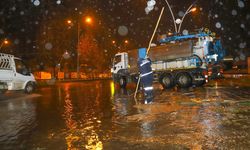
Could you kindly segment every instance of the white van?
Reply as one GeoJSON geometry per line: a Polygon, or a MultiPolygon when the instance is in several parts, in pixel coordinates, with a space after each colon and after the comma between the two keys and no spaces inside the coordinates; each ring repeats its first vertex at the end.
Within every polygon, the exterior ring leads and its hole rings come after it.
{"type": "Polygon", "coordinates": [[[24,90],[25,93],[32,93],[34,90],[36,85],[36,81],[33,75],[26,66],[20,58],[17,58],[12,55],[1,53],[0,54],[0,81],[1,85],[0,87],[0,91],[3,92],[7,90],[24,90]]]}

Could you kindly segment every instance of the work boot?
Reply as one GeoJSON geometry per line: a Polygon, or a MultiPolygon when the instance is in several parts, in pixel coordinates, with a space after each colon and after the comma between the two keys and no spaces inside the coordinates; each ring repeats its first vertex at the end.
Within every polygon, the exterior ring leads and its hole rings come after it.
{"type": "Polygon", "coordinates": [[[151,91],[150,93],[146,94],[145,99],[145,104],[151,104],[153,101],[153,95],[151,91]]]}

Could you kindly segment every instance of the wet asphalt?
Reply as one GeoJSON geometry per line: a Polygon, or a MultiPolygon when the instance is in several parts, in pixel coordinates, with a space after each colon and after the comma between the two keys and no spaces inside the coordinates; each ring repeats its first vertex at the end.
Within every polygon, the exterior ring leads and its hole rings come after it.
{"type": "Polygon", "coordinates": [[[250,85],[248,80],[229,79],[215,80],[203,87],[194,87],[187,89],[180,89],[176,88],[168,90],[163,90],[159,84],[154,84],[154,100],[153,104],[147,105],[143,104],[143,93],[139,93],[136,100],[134,98],[134,92],[135,86],[131,85],[126,89],[119,89],[112,81],[108,80],[77,82],[63,82],[48,86],[43,86],[38,88],[35,94],[27,95],[20,92],[8,92],[4,95],[0,95],[0,145],[1,149],[29,149],[33,150],[76,149],[105,149],[110,150],[114,149],[135,150],[184,149],[249,149],[250,145],[250,85]]]}

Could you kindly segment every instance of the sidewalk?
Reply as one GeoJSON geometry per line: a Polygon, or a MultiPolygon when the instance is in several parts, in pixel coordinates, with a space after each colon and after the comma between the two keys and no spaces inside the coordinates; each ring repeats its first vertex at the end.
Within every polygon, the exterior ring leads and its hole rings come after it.
{"type": "Polygon", "coordinates": [[[40,86],[50,86],[54,85],[58,83],[69,82],[82,82],[86,81],[101,80],[109,80],[112,78],[91,78],[89,79],[57,79],[41,80],[37,80],[37,85],[40,86]]]}

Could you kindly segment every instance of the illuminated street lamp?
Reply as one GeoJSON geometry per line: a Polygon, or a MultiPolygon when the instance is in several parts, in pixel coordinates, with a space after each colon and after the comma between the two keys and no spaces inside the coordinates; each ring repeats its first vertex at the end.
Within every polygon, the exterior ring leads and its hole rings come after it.
{"type": "MultiPolygon", "coordinates": [[[[80,22],[79,20],[81,19],[78,19],[77,24],[77,77],[79,80],[80,74],[79,76],[80,72],[80,61],[79,63],[80,57],[79,47],[80,39],[80,22]]],[[[84,20],[81,20],[85,22],[85,24],[90,25],[94,22],[93,21],[92,17],[88,16],[82,19],[84,20]]],[[[68,19],[67,21],[66,21],[68,25],[72,26],[73,25],[73,21],[68,19]]]]}
{"type": "Polygon", "coordinates": [[[87,16],[85,19],[85,23],[88,24],[92,24],[93,21],[91,17],[87,16]]]}
{"type": "Polygon", "coordinates": [[[128,40],[124,40],[124,49],[126,50],[128,46],[129,42],[128,40]]]}
{"type": "Polygon", "coordinates": [[[178,29],[178,34],[180,32],[181,26],[184,20],[185,16],[191,12],[194,12],[198,9],[196,7],[192,8],[193,6],[193,5],[192,3],[188,9],[187,9],[182,18],[178,29]]]}
{"type": "Polygon", "coordinates": [[[67,20],[67,22],[70,26],[72,23],[72,21],[71,20],[67,20]]]}
{"type": "Polygon", "coordinates": [[[4,39],[1,44],[0,47],[0,51],[2,47],[4,45],[10,44],[8,43],[10,42],[6,39],[4,39]]]}
{"type": "Polygon", "coordinates": [[[127,44],[130,42],[127,40],[125,40],[124,43],[127,44]]]}

